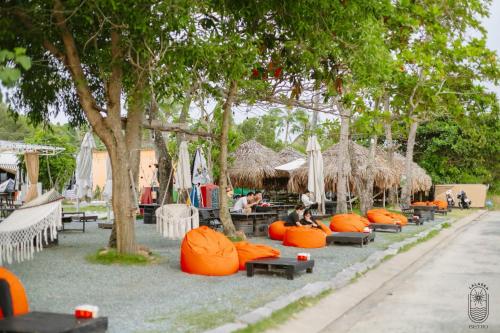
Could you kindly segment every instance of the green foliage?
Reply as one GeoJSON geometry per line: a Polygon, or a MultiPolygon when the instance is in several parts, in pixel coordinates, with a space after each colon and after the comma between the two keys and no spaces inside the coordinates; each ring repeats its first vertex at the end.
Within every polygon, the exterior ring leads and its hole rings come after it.
{"type": "Polygon", "coordinates": [[[26,137],[28,137],[32,135],[34,131],[33,127],[29,125],[25,117],[18,117],[16,113],[11,112],[5,104],[0,103],[0,140],[15,141],[22,141],[26,137]]]}
{"type": "MultiPolygon", "coordinates": [[[[31,59],[26,54],[26,49],[22,48],[16,47],[13,52],[6,49],[0,49],[0,82],[3,86],[8,87],[13,87],[18,80],[21,76],[21,70],[29,70],[31,67],[31,59]]],[[[3,95],[0,91],[0,104],[3,99],[3,95]]]]}

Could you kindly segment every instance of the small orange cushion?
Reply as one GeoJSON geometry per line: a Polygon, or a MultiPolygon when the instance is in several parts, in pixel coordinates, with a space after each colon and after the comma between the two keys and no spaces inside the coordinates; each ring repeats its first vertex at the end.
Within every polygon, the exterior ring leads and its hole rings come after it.
{"type": "MultiPolygon", "coordinates": [[[[0,279],[6,280],[9,285],[13,308],[13,312],[14,316],[22,315],[29,312],[29,308],[28,301],[25,290],[22,284],[18,278],[11,272],[5,268],[0,267],[0,279]]],[[[3,314],[0,310],[0,318],[3,318],[3,314]]]]}
{"type": "Polygon", "coordinates": [[[270,239],[282,241],[285,234],[286,230],[289,227],[285,226],[285,221],[276,221],[269,225],[268,231],[269,237],[270,239]]]}
{"type": "Polygon", "coordinates": [[[184,238],[181,245],[181,270],[187,273],[214,276],[220,276],[233,274],[237,272],[239,267],[238,253],[234,244],[225,236],[221,233],[215,231],[206,226],[203,226],[192,230],[187,233],[184,238]]]}
{"type": "Polygon", "coordinates": [[[245,270],[245,265],[247,261],[263,258],[280,257],[280,251],[270,246],[259,244],[254,244],[244,241],[235,243],[235,246],[238,253],[239,263],[239,270],[245,270]]]}
{"type": "Polygon", "coordinates": [[[326,233],[318,228],[298,227],[288,227],[285,234],[283,241],[283,245],[287,246],[291,246],[303,248],[320,248],[326,246],[326,233]]]}

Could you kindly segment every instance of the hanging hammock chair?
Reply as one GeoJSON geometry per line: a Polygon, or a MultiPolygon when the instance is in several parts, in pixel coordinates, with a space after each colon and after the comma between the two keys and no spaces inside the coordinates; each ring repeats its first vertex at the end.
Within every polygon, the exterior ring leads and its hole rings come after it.
{"type": "Polygon", "coordinates": [[[157,229],[163,237],[170,239],[182,239],[188,231],[199,227],[199,217],[198,208],[184,204],[168,204],[160,207],[156,210],[157,229]]]}

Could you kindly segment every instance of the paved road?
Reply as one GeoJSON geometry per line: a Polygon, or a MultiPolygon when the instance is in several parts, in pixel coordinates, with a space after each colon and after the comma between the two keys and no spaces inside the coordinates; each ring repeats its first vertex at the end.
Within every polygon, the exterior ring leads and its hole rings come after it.
{"type": "Polygon", "coordinates": [[[322,332],[344,332],[355,333],[378,332],[382,333],[403,332],[427,332],[431,333],[446,332],[500,332],[500,211],[487,213],[478,221],[470,225],[446,245],[425,256],[403,273],[390,281],[343,316],[326,327],[322,332]],[[488,328],[469,328],[472,323],[468,317],[468,303],[469,285],[480,282],[486,284],[489,290],[489,317],[484,323],[488,328]]]}

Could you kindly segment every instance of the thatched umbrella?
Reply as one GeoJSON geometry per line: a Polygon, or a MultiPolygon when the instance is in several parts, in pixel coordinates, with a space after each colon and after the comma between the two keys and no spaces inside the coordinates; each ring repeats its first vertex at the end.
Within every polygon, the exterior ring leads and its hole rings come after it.
{"type": "Polygon", "coordinates": [[[305,159],[307,157],[306,156],[295,149],[293,148],[288,146],[283,149],[278,153],[282,165],[301,158],[305,159]]]}
{"type": "MultiPolygon", "coordinates": [[[[325,190],[335,192],[337,179],[338,167],[338,155],[340,146],[337,144],[327,149],[323,154],[325,182],[325,190]]],[[[400,181],[386,160],[384,155],[380,154],[376,154],[374,164],[374,185],[380,188],[387,188],[400,181]]],[[[356,163],[356,173],[349,174],[349,181],[354,186],[354,177],[366,178],[367,176],[369,150],[361,145],[351,142],[351,146],[349,149],[352,163],[356,163]]],[[[293,192],[303,192],[307,187],[307,176],[308,166],[306,165],[292,172],[288,185],[288,189],[293,192]]]]}
{"type": "Polygon", "coordinates": [[[235,187],[262,188],[269,188],[265,181],[266,180],[278,177],[278,173],[274,168],[280,165],[280,159],[278,153],[269,148],[265,147],[253,139],[248,142],[241,144],[235,152],[231,156],[233,160],[232,166],[228,169],[228,173],[233,186],[235,187]]]}

